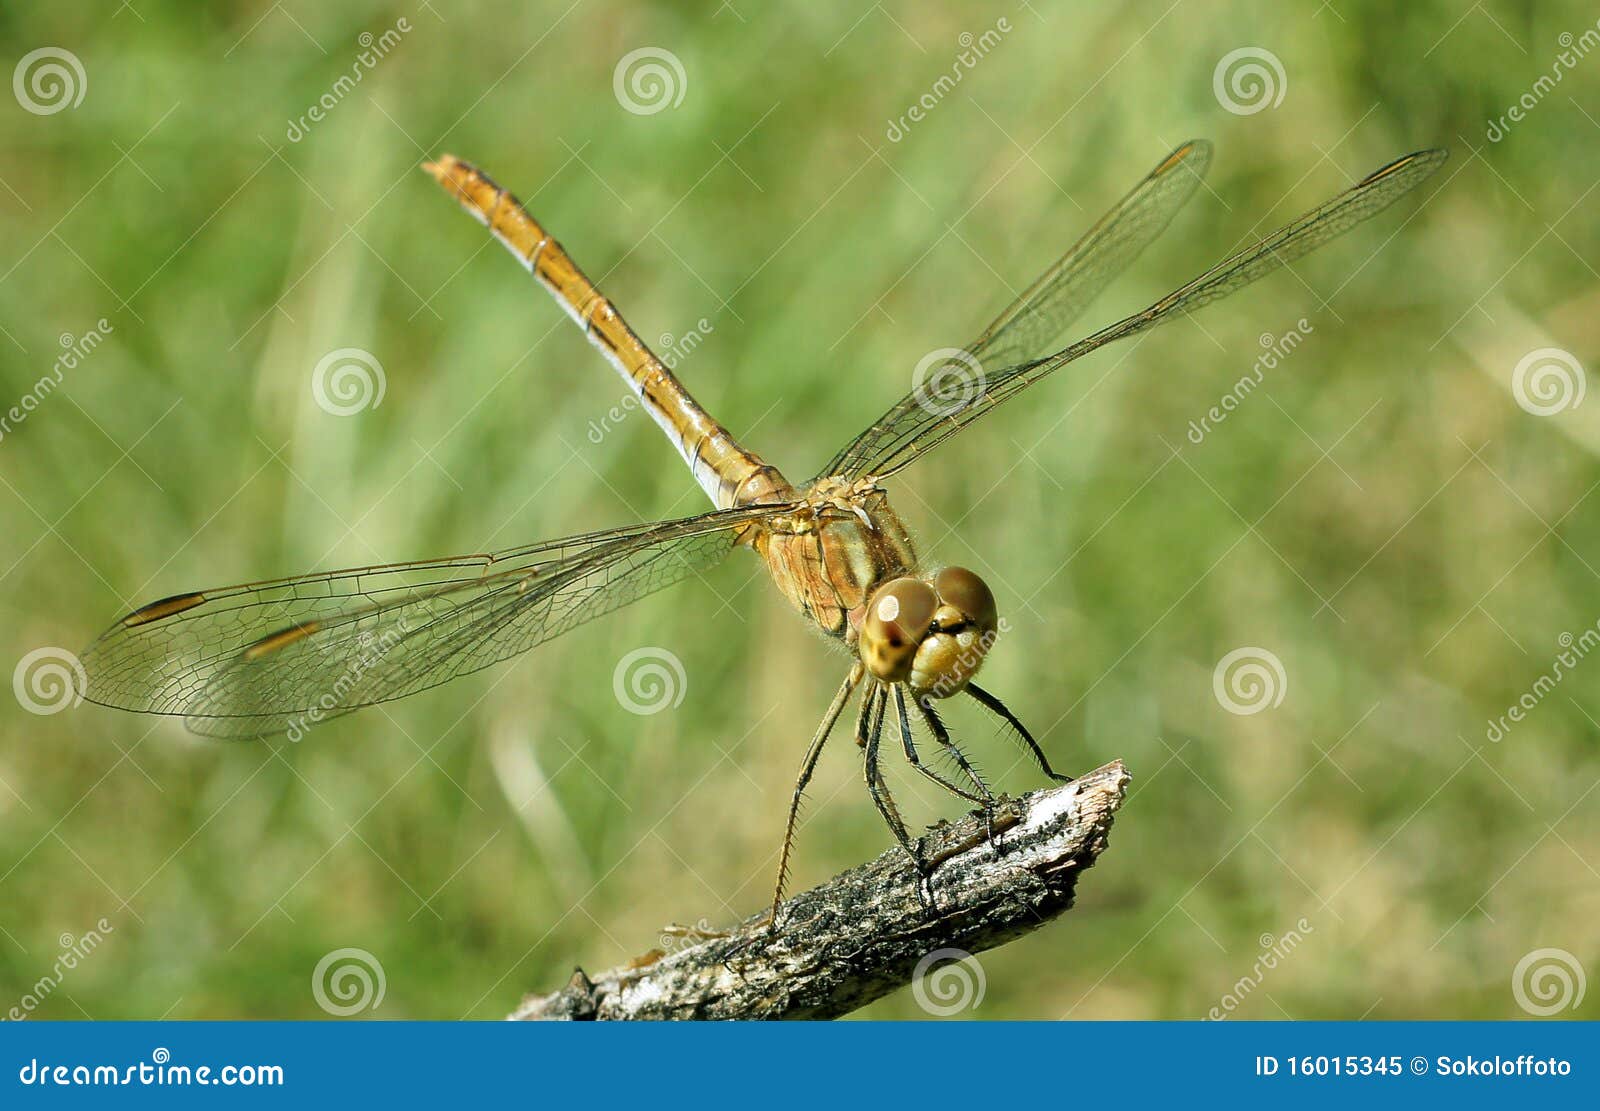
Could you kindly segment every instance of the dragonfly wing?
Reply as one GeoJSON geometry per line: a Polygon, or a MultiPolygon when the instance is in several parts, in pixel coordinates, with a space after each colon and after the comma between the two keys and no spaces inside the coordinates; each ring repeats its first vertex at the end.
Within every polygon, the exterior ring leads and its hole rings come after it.
{"type": "Polygon", "coordinates": [[[1002,367],[1053,352],[1064,331],[1162,232],[1195,191],[1211,165],[1212,147],[1207,141],[1192,140],[1175,149],[1004,310],[966,350],[982,363],[1002,367]]]}
{"type": "Polygon", "coordinates": [[[1147,308],[1057,352],[1021,362],[992,373],[973,372],[973,380],[961,389],[933,394],[918,388],[903,398],[836,459],[845,465],[834,472],[854,478],[869,475],[884,477],[893,474],[1006,399],[1049,374],[1104,345],[1145,331],[1178,315],[1209,304],[1252,283],[1321,246],[1384,209],[1435,172],[1448,157],[1445,150],[1425,150],[1394,161],[1342,193],[1230,257],[1147,308]]]}
{"type": "MultiPolygon", "coordinates": [[[[1063,332],[1162,232],[1195,191],[1211,165],[1212,146],[1204,140],[1190,140],[1172,151],[990,323],[978,338],[947,361],[920,388],[926,406],[980,390],[987,369],[998,369],[1053,352],[1063,332]]],[[[868,456],[890,430],[879,423],[838,455],[823,474],[851,473],[861,457],[868,456]]]]}
{"type": "Polygon", "coordinates": [[[244,738],[302,729],[360,707],[402,697],[514,655],[721,561],[749,526],[784,507],[760,506],[708,513],[678,521],[599,532],[492,554],[337,571],[181,595],[145,606],[116,623],[83,654],[88,700],[128,710],[183,716],[193,732],[244,738]]]}

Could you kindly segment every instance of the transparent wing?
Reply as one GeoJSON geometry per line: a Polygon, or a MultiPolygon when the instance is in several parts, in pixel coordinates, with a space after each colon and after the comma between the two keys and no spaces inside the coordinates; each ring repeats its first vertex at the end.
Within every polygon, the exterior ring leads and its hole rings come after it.
{"type": "MultiPolygon", "coordinates": [[[[1158,237],[1193,194],[1209,169],[1213,148],[1205,140],[1190,140],[1172,151],[990,323],[977,340],[961,349],[964,353],[947,361],[934,378],[919,384],[934,403],[973,388],[984,367],[1003,367],[1050,353],[1066,328],[1158,237]]],[[[889,430],[880,428],[881,422],[834,457],[824,474],[851,473],[859,457],[870,457],[889,430]]]]}
{"type": "Polygon", "coordinates": [[[497,553],[336,571],[173,596],[138,609],[105,632],[83,655],[89,701],[133,711],[182,716],[195,733],[246,738],[304,728],[354,709],[414,693],[519,653],[721,561],[751,524],[791,507],[779,504],[718,511],[671,522],[597,532],[497,553]]]}
{"type": "Polygon", "coordinates": [[[1202,140],[1192,140],[1176,148],[993,321],[966,350],[982,362],[1001,367],[1055,351],[1063,332],[1165,229],[1201,183],[1211,163],[1212,145],[1202,140]]]}
{"type": "Polygon", "coordinates": [[[1007,399],[1054,371],[1104,345],[1143,332],[1179,314],[1204,306],[1248,285],[1321,246],[1381,211],[1436,171],[1448,157],[1445,150],[1427,150],[1405,156],[1371,174],[1356,185],[1225,260],[1147,308],[1057,352],[994,370],[960,356],[951,359],[942,375],[907,394],[836,458],[829,472],[853,478],[868,475],[886,478],[1007,399]]]}

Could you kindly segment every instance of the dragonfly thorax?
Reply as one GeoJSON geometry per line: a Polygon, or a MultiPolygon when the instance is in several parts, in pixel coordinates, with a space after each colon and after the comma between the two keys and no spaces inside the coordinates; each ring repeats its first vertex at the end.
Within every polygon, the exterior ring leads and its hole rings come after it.
{"type": "Polygon", "coordinates": [[[897,578],[883,584],[869,599],[859,633],[858,650],[868,670],[882,682],[904,683],[919,697],[945,698],[961,692],[977,672],[998,631],[998,618],[993,594],[977,574],[961,567],[947,567],[923,576],[897,578]]]}
{"type": "Polygon", "coordinates": [[[826,634],[854,649],[869,599],[884,582],[913,574],[918,563],[911,540],[881,487],[869,479],[853,481],[830,476],[816,481],[802,490],[795,510],[764,520],[748,540],[764,558],[779,590],[800,612],[826,634]]]}

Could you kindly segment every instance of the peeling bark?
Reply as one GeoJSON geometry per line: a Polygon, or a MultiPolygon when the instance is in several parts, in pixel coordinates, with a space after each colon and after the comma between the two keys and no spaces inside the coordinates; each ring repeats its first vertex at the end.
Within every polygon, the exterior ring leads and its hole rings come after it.
{"type": "Polygon", "coordinates": [[[579,968],[561,991],[526,997],[512,1019],[595,1020],[696,1019],[823,1019],[841,1016],[913,981],[927,957],[943,949],[974,955],[1034,930],[1071,907],[1079,874],[1097,860],[1130,779],[1120,761],[1115,761],[1070,783],[1001,801],[993,815],[994,844],[982,813],[933,827],[923,839],[925,856],[937,864],[926,886],[899,846],[781,904],[777,930],[768,927],[766,913],[752,916],[725,935],[707,937],[669,956],[656,949],[624,966],[590,977],[579,968]]]}

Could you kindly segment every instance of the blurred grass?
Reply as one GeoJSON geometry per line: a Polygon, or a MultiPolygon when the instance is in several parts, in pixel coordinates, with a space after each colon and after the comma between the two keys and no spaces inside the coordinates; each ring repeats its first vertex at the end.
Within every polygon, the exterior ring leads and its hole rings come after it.
{"type": "MultiPolygon", "coordinates": [[[[1561,346],[1592,367],[1600,347],[1595,263],[1600,59],[1587,58],[1499,144],[1483,134],[1594,18],[1580,5],[1127,6],[1115,11],[1012,10],[1012,32],[900,143],[883,134],[992,20],[949,5],[726,7],[691,5],[188,5],[139,0],[114,15],[54,6],[0,12],[9,65],[42,44],[70,48],[88,73],[84,103],[51,116],[1,108],[0,394],[9,406],[51,368],[59,337],[110,320],[112,337],[0,443],[0,565],[6,658],[82,645],[128,605],[185,589],[331,566],[476,550],[698,509],[698,495],[649,421],[631,417],[595,445],[585,433],[624,393],[601,359],[415,165],[445,149],[477,161],[526,200],[649,338],[714,325],[679,371],[710,409],[798,481],[904,390],[923,352],[964,341],[1169,147],[1194,134],[1219,143],[1210,186],[1091,318],[1147,302],[1231,248],[1408,149],[1448,144],[1454,157],[1437,181],[1340,245],[1208,313],[1092,359],[918,465],[895,494],[930,560],[972,564],[992,579],[1014,628],[985,673],[1069,770],[1123,756],[1137,779],[1110,848],[1067,919],[984,958],[983,1017],[1201,1017],[1302,917],[1306,940],[1239,1008],[1249,1018],[1516,1017],[1511,971],[1527,951],[1558,946],[1593,971],[1600,951],[1600,804],[1591,662],[1496,745],[1484,729],[1551,667],[1560,636],[1600,620],[1596,405],[1536,419],[1511,398],[1511,367],[1532,347],[1561,346]],[[344,419],[317,408],[308,384],[318,358],[347,345],[373,351],[388,376],[381,407],[344,419]],[[1212,695],[1213,665],[1241,645],[1270,648],[1289,675],[1283,705],[1252,717],[1227,714],[1212,695]],[[675,52],[689,81],[681,106],[647,117],[622,112],[611,88],[618,58],[647,44],[675,52]],[[1212,68],[1243,44],[1271,49],[1288,78],[1281,106],[1241,117],[1218,106],[1212,68]],[[1301,316],[1315,325],[1305,344],[1199,446],[1185,430],[1301,316]],[[414,30],[301,143],[284,135],[376,35],[404,16],[414,30]]],[[[307,982],[323,953],[357,945],[387,970],[382,1017],[497,1017],[525,991],[637,955],[672,921],[724,921],[763,902],[795,762],[844,665],[786,611],[751,560],[739,560],[508,665],[325,727],[302,746],[197,743],[175,724],[86,707],[48,717],[0,704],[0,1009],[49,971],[60,943],[106,918],[115,932],[38,1010],[43,1017],[321,1017],[307,982]],[[615,662],[645,644],[682,659],[688,694],[676,711],[635,718],[612,697],[615,662]]],[[[810,884],[887,846],[845,742],[836,742],[821,771],[795,877],[810,884]]],[[[1036,782],[981,718],[959,714],[974,755],[1013,791],[1036,782]]],[[[951,808],[897,775],[919,820],[951,808]]],[[[863,1013],[920,1016],[907,992],[863,1013]]]]}

